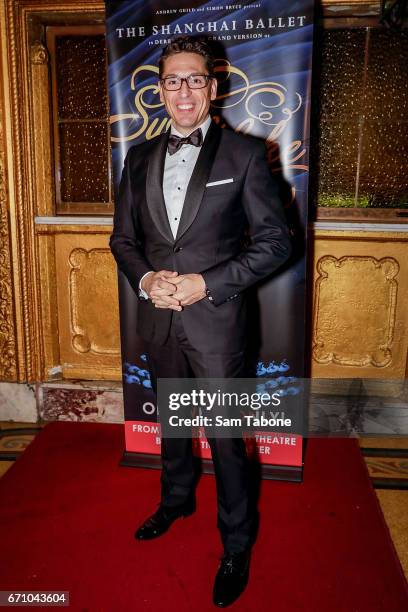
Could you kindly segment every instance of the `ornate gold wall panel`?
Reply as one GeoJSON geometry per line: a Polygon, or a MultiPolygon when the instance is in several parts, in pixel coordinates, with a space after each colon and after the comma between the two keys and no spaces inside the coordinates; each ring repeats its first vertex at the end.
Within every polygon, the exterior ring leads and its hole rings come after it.
{"type": "Polygon", "coordinates": [[[317,231],[315,235],[313,275],[314,302],[313,323],[312,370],[313,377],[341,377],[404,378],[406,374],[408,342],[408,234],[385,232],[327,232],[317,231]]]}
{"type": "Polygon", "coordinates": [[[337,259],[330,255],[325,255],[317,263],[318,280],[315,285],[316,317],[314,324],[315,347],[313,353],[314,359],[320,364],[336,363],[341,365],[358,366],[371,365],[377,367],[383,367],[390,364],[392,358],[391,349],[395,328],[397,289],[396,277],[400,268],[396,260],[389,258],[379,260],[372,257],[348,256],[337,259]],[[355,329],[365,330],[364,342],[357,347],[355,341],[355,329]],[[336,317],[332,314],[336,308],[336,317]]]}
{"type": "Polygon", "coordinates": [[[56,256],[60,352],[63,377],[70,378],[101,379],[99,378],[116,379],[121,378],[119,326],[118,295],[116,266],[108,245],[108,235],[98,235],[64,234],[60,233],[55,238],[56,256]]]}

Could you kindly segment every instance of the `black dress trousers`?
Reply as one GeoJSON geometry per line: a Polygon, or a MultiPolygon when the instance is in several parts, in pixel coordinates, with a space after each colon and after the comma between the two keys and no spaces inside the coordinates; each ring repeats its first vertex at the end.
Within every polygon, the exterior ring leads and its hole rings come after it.
{"type": "MultiPolygon", "coordinates": [[[[252,508],[249,491],[249,463],[243,438],[214,438],[208,437],[211,450],[217,489],[218,515],[217,522],[225,552],[230,553],[243,551],[251,544],[255,527],[255,512],[252,508]]],[[[157,378],[231,378],[243,376],[244,352],[216,354],[199,352],[191,346],[184,331],[183,322],[183,311],[179,312],[174,311],[169,338],[164,346],[146,342],[146,351],[153,389],[157,393],[157,378]]],[[[162,469],[161,482],[161,502],[164,506],[174,508],[195,497],[194,490],[195,474],[191,438],[163,438],[161,446],[162,469]]]]}

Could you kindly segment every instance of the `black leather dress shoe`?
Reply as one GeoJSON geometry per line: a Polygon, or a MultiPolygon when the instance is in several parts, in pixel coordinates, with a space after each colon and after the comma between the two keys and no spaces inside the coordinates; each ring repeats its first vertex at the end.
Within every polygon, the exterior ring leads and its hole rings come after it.
{"type": "Polygon", "coordinates": [[[213,594],[213,601],[216,606],[221,607],[226,607],[232,604],[243,592],[248,582],[250,559],[250,550],[239,553],[225,554],[223,557],[215,579],[213,594]]]}
{"type": "Polygon", "coordinates": [[[190,516],[195,510],[195,503],[187,503],[183,505],[175,508],[168,508],[160,505],[157,511],[144,522],[135,534],[135,538],[139,540],[150,540],[158,537],[165,533],[177,518],[190,516]]]}

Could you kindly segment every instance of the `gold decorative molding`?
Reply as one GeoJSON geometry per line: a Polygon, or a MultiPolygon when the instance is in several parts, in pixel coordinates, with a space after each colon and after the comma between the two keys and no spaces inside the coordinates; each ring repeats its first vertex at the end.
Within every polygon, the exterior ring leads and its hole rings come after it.
{"type": "Polygon", "coordinates": [[[56,225],[38,223],[36,226],[36,235],[46,235],[50,236],[58,234],[80,234],[78,235],[89,234],[95,235],[97,234],[106,235],[106,234],[110,235],[113,225],[113,219],[110,225],[85,225],[81,223],[75,224],[54,224],[56,225]]]}
{"type": "Polygon", "coordinates": [[[392,358],[392,345],[394,334],[396,317],[397,285],[396,277],[399,271],[399,263],[393,258],[374,259],[374,257],[346,256],[338,259],[330,255],[320,258],[317,264],[318,276],[315,283],[315,309],[313,359],[320,364],[336,364],[350,366],[371,366],[382,368],[391,364],[392,358]]]}
{"type": "Polygon", "coordinates": [[[42,329],[44,358],[41,364],[41,376],[40,380],[49,380],[55,377],[60,377],[60,357],[59,344],[58,321],[57,283],[58,273],[55,260],[55,246],[53,236],[49,235],[40,235],[38,238],[38,244],[41,303],[42,329]]]}
{"type": "Polygon", "coordinates": [[[69,261],[71,268],[69,280],[70,306],[70,324],[72,336],[72,346],[77,352],[84,353],[92,352],[101,355],[119,355],[119,339],[115,334],[116,326],[109,323],[109,319],[113,321],[119,321],[118,302],[115,294],[116,286],[116,268],[110,250],[106,249],[92,249],[88,251],[82,248],[76,248],[69,254],[69,261]]]}
{"type": "Polygon", "coordinates": [[[42,353],[38,308],[38,286],[36,270],[37,255],[33,227],[33,175],[30,169],[32,157],[29,139],[30,113],[30,102],[27,91],[29,61],[27,44],[28,22],[22,15],[23,4],[18,1],[5,0],[5,9],[7,46],[8,92],[10,119],[10,140],[8,144],[13,174],[13,206],[10,211],[16,248],[16,267],[14,279],[15,287],[18,283],[20,292],[16,312],[21,339],[19,355],[19,380],[33,381],[39,379],[42,353]]]}
{"type": "Polygon", "coordinates": [[[52,172],[53,164],[52,150],[51,115],[49,96],[50,87],[48,65],[48,50],[37,40],[30,48],[31,58],[31,77],[32,119],[33,145],[34,151],[33,160],[35,180],[34,185],[34,192],[35,200],[33,204],[36,215],[53,215],[54,208],[53,176],[52,172]]]}
{"type": "MultiPolygon", "coordinates": [[[[51,116],[49,67],[49,58],[48,49],[37,39],[30,47],[30,92],[32,113],[31,117],[32,149],[32,165],[35,178],[33,185],[33,209],[36,216],[42,216],[53,215],[55,210],[54,201],[53,170],[51,116]]],[[[57,272],[55,264],[55,250],[54,241],[51,236],[38,236],[37,225],[34,230],[37,236],[39,288],[39,302],[41,322],[43,356],[39,365],[41,380],[48,380],[54,376],[60,376],[60,358],[58,336],[57,279],[57,272]]]]}
{"type": "Polygon", "coordinates": [[[31,60],[32,64],[37,65],[44,65],[48,64],[49,58],[48,52],[46,48],[40,41],[36,41],[31,47],[31,60]]]}
{"type": "MultiPolygon", "coordinates": [[[[2,99],[1,95],[2,89],[0,82],[0,380],[13,381],[17,379],[16,354],[12,280],[9,221],[8,217],[7,202],[6,162],[5,158],[3,123],[2,99]]],[[[0,75],[3,73],[0,69],[0,75]]]]}

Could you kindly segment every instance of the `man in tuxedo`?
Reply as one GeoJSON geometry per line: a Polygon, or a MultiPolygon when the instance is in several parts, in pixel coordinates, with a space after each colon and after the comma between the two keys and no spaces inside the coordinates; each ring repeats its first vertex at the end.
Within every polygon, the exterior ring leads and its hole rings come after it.
{"type": "MultiPolygon", "coordinates": [[[[217,85],[213,70],[214,60],[207,41],[192,37],[180,37],[169,43],[163,51],[159,66],[160,97],[171,120],[170,132],[130,148],[125,161],[115,213],[111,249],[119,266],[138,295],[137,332],[146,341],[146,351],[154,391],[159,378],[232,378],[242,377],[246,336],[246,289],[275,271],[290,255],[290,242],[277,187],[269,171],[264,143],[217,126],[209,116],[210,102],[216,98],[217,85]]],[[[256,515],[249,498],[248,459],[242,438],[209,438],[217,486],[218,522],[225,552],[214,582],[213,602],[223,608],[236,600],[245,588],[248,578],[250,551],[255,529],[256,515]]],[[[162,442],[161,504],[136,532],[136,539],[147,540],[161,536],[177,518],[191,515],[195,509],[192,439],[164,438],[162,442]]]]}

